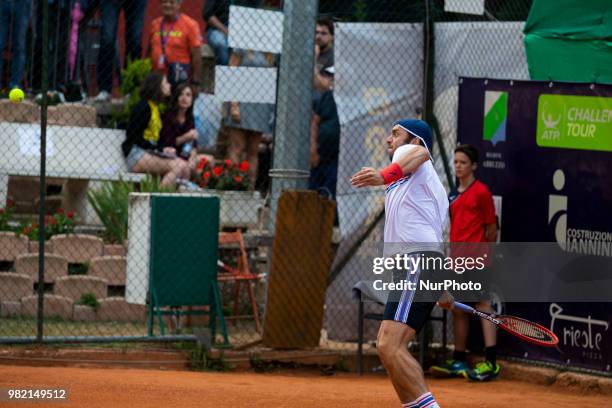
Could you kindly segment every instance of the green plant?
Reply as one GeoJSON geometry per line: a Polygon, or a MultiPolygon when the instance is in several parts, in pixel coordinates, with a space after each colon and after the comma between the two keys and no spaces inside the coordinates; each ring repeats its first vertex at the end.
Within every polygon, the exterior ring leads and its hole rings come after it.
{"type": "Polygon", "coordinates": [[[77,304],[91,307],[95,310],[97,310],[98,309],[100,305],[96,295],[90,292],[86,293],[82,294],[77,304]]]}
{"type": "Polygon", "coordinates": [[[157,175],[147,175],[140,183],[139,191],[145,193],[168,193],[176,191],[174,188],[167,186],[161,186],[161,177],[157,175]]]}
{"type": "Polygon", "coordinates": [[[15,210],[15,207],[13,201],[9,199],[5,207],[0,209],[0,231],[11,231],[12,229],[9,224],[10,219],[11,220],[15,210]]]}
{"type": "Polygon", "coordinates": [[[353,4],[354,14],[353,12],[354,20],[354,21],[361,22],[362,22],[366,21],[368,16],[367,11],[367,4],[366,0],[356,0],[353,4]]]}
{"type": "Polygon", "coordinates": [[[133,184],[120,179],[119,181],[108,181],[103,183],[100,189],[94,190],[89,190],[87,194],[87,199],[94,209],[105,228],[104,237],[108,242],[115,243],[123,243],[127,237],[128,205],[129,193],[134,191],[133,184]]]}
{"type": "Polygon", "coordinates": [[[120,89],[122,96],[128,96],[128,99],[122,110],[113,113],[113,119],[117,122],[127,122],[131,110],[140,100],[139,90],[144,78],[152,71],[152,64],[150,59],[138,59],[133,61],[129,61],[126,68],[122,72],[122,83],[120,89]]]}
{"type": "Polygon", "coordinates": [[[50,237],[54,235],[61,234],[67,234],[74,233],[75,221],[75,216],[74,212],[70,211],[66,212],[62,208],[58,208],[55,214],[46,216],[45,221],[46,234],[50,237]]]}
{"type": "MultiPolygon", "coordinates": [[[[66,212],[60,207],[55,214],[45,216],[45,240],[49,240],[53,235],[74,233],[75,221],[75,217],[74,212],[70,211],[66,212]]],[[[28,223],[23,223],[17,230],[18,234],[27,236],[31,240],[38,240],[39,236],[39,225],[35,220],[28,223]]]]}
{"type": "MultiPolygon", "coordinates": [[[[134,184],[123,180],[117,181],[108,181],[103,183],[100,189],[88,191],[87,198],[104,226],[105,230],[102,237],[108,242],[121,244],[127,239],[128,219],[129,194],[135,191],[134,184]]],[[[159,192],[164,193],[175,191],[170,187],[161,186],[161,177],[148,175],[140,182],[140,192],[159,192]]]]}
{"type": "Polygon", "coordinates": [[[216,165],[205,158],[202,158],[196,169],[196,177],[195,181],[200,187],[221,190],[234,190],[243,191],[248,189],[249,180],[248,175],[250,164],[246,161],[234,164],[228,159],[224,160],[222,164],[216,165]]]}
{"type": "Polygon", "coordinates": [[[192,369],[202,371],[206,370],[222,372],[232,370],[234,367],[225,360],[222,350],[217,357],[213,356],[213,354],[217,354],[213,351],[208,351],[203,347],[197,346],[190,352],[190,365],[192,369]]]}

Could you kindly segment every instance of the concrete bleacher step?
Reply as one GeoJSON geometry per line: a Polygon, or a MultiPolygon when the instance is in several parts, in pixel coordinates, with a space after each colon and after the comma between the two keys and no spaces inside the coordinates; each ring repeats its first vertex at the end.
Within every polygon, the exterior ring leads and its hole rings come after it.
{"type": "Polygon", "coordinates": [[[76,302],[79,301],[84,294],[91,294],[95,295],[96,299],[106,298],[108,282],[106,280],[99,277],[84,275],[72,275],[58,278],[54,283],[53,293],[62,296],[69,298],[76,302]]]}

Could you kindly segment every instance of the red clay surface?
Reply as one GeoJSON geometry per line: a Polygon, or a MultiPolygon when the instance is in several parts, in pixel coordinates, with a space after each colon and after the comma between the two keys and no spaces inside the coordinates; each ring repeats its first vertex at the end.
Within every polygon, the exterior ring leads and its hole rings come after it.
{"type": "MultiPolygon", "coordinates": [[[[69,400],[64,403],[18,403],[0,402],[0,407],[15,407],[19,408],[49,406],[54,407],[125,407],[136,408],[143,407],[166,408],[213,407],[217,408],[234,407],[352,407],[400,407],[399,403],[387,378],[381,375],[359,377],[352,374],[338,374],[328,377],[308,372],[293,372],[278,374],[189,372],[181,371],[161,371],[130,369],[0,366],[0,388],[52,387],[69,389],[69,400]]],[[[603,395],[573,394],[555,388],[505,380],[484,384],[467,383],[463,380],[441,380],[429,379],[428,384],[442,407],[593,407],[612,406],[611,398],[603,395]]]]}

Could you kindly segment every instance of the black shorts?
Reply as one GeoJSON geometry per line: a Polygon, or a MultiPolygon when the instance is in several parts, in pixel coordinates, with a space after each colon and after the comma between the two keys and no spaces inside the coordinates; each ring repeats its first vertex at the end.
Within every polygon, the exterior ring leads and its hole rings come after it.
{"type": "MultiPolygon", "coordinates": [[[[417,332],[419,332],[429,318],[437,302],[432,300],[435,299],[442,293],[437,294],[429,293],[425,296],[417,290],[412,290],[406,289],[402,291],[390,291],[383,316],[383,320],[391,320],[407,324],[409,326],[417,332]]],[[[396,283],[403,279],[414,283],[418,286],[419,279],[436,271],[423,270],[419,269],[414,273],[408,273],[405,271],[396,271],[393,275],[393,279],[396,283]]],[[[431,257],[441,257],[440,253],[433,253],[429,252],[424,255],[431,257]]]]}

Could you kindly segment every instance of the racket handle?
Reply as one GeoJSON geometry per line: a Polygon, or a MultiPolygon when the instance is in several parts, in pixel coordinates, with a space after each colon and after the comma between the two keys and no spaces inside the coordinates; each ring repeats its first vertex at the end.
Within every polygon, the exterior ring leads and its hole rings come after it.
{"type": "Polygon", "coordinates": [[[454,301],[454,307],[467,313],[473,313],[474,311],[475,310],[471,307],[462,303],[454,301]]]}

